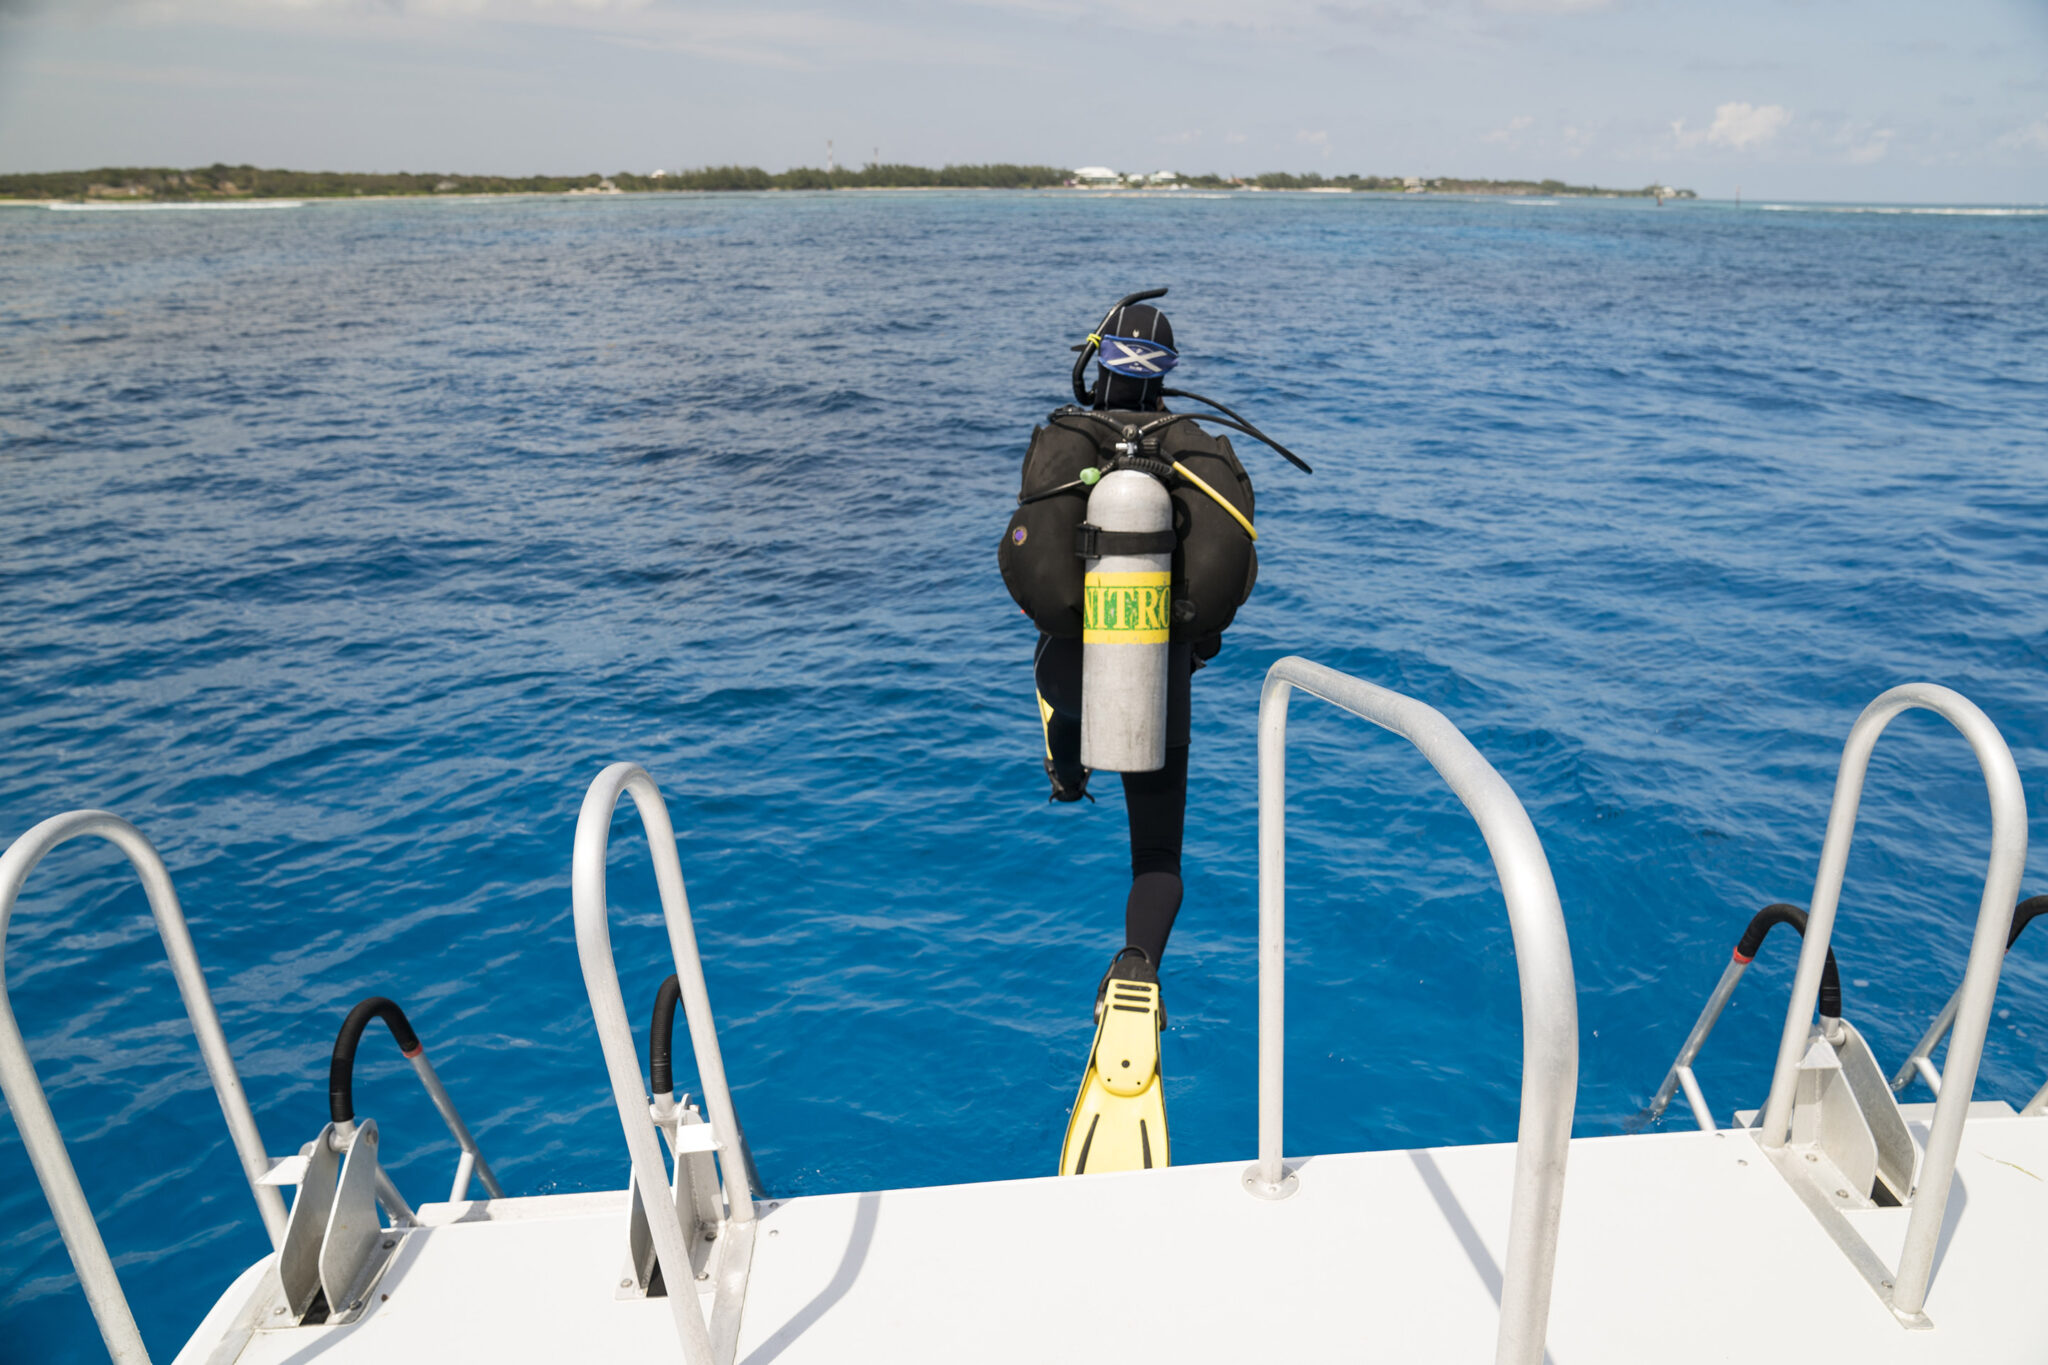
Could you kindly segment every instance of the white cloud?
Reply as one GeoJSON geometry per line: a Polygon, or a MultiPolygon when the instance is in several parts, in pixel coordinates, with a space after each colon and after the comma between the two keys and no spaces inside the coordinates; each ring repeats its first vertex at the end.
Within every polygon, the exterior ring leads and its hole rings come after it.
{"type": "Polygon", "coordinates": [[[1329,136],[1327,130],[1299,130],[1296,134],[1296,141],[1306,144],[1324,146],[1328,144],[1329,136]]]}
{"type": "Polygon", "coordinates": [[[1248,141],[1247,136],[1240,132],[1228,132],[1224,138],[1225,145],[1243,145],[1248,141]]]}
{"type": "Polygon", "coordinates": [[[1549,18],[1563,18],[1619,8],[1619,0],[1266,0],[1249,6],[1242,0],[968,0],[978,7],[1090,27],[1092,33],[1105,24],[1156,41],[1162,32],[1193,30],[1225,35],[1233,42],[1307,43],[1325,48],[1341,34],[1343,43],[1364,42],[1377,49],[1419,43],[1487,41],[1516,35],[1549,18]]]}
{"type": "Polygon", "coordinates": [[[1534,122],[1533,116],[1519,115],[1510,119],[1506,125],[1483,135],[1482,141],[1494,144],[1505,145],[1518,140],[1518,135],[1530,128],[1534,122]]]}
{"type": "Polygon", "coordinates": [[[2048,152],[2048,115],[2030,125],[2010,131],[1996,140],[1996,146],[2012,150],[2028,150],[2048,152]]]}
{"type": "Polygon", "coordinates": [[[1792,116],[1790,110],[1778,105],[1753,106],[1746,103],[1732,102],[1717,106],[1715,121],[1706,133],[1709,143],[1727,146],[1738,150],[1770,141],[1790,122],[1792,116]]]}
{"type": "Polygon", "coordinates": [[[649,8],[651,0],[130,0],[129,8],[156,17],[200,20],[277,13],[335,12],[390,17],[400,15],[423,17],[532,17],[552,11],[574,10],[589,13],[633,12],[649,8]]]}
{"type": "Polygon", "coordinates": [[[1018,67],[1024,60],[991,40],[956,31],[940,32],[927,25],[908,27],[829,0],[796,0],[794,9],[738,4],[726,0],[70,0],[101,5],[110,17],[162,24],[220,24],[279,33],[348,35],[457,32],[465,25],[490,23],[572,31],[637,49],[687,53],[719,61],[796,70],[813,70],[887,57],[901,62],[945,62],[1018,67]]]}
{"type": "Polygon", "coordinates": [[[1850,146],[1848,156],[1850,163],[1858,165],[1869,165],[1881,160],[1887,155],[1890,143],[1895,134],[1893,130],[1879,129],[1870,134],[1867,138],[1850,146]]]}
{"type": "Polygon", "coordinates": [[[1703,145],[1720,146],[1739,151],[1769,142],[1791,122],[1792,111],[1780,105],[1753,105],[1746,102],[1729,102],[1717,106],[1712,124],[1706,130],[1688,130],[1682,118],[1671,125],[1674,138],[1680,147],[1689,148],[1703,145]]]}

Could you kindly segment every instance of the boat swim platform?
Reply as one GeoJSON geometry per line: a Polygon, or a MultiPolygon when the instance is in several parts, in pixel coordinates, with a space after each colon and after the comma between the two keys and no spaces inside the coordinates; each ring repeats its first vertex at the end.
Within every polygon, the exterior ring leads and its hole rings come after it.
{"type": "MultiPolygon", "coordinates": [[[[743,1365],[1018,1362],[1138,1356],[1169,1361],[1478,1361],[1492,1358],[1515,1152],[1513,1143],[1312,1157],[1295,1164],[1297,1193],[1276,1202],[1246,1192],[1243,1163],[807,1197],[762,1204],[735,1359],[743,1365]]],[[[1997,1365],[2048,1359],[2048,1300],[2037,1284],[2048,1228],[2048,1117],[2018,1117],[2002,1102],[1972,1104],[1926,1309],[1932,1329],[1910,1330],[1866,1284],[1747,1129],[1583,1138],[1572,1141],[1546,1354],[1557,1365],[1634,1361],[1724,1362],[1771,1357],[1997,1365]]],[[[182,1365],[322,1365],[676,1359],[679,1346],[662,1298],[617,1298],[628,1201],[624,1191],[429,1205],[401,1239],[372,1303],[354,1323],[256,1331],[237,1352],[230,1327],[272,1260],[257,1263],[228,1293],[179,1359],[182,1365]]],[[[1846,1210],[1845,1216],[1879,1257],[1896,1264],[1909,1209],[1846,1210]]],[[[1923,1144],[1932,1104],[1905,1107],[1923,1144]]]]}
{"type": "MultiPolygon", "coordinates": [[[[178,1357],[182,1365],[679,1360],[694,1365],[1098,1359],[1141,1352],[1172,1361],[1368,1360],[1560,1365],[1657,1359],[1712,1363],[1817,1351],[1863,1363],[2048,1361],[2048,1297],[2034,1288],[2048,1233],[2048,1085],[2015,1109],[1974,1095],[2002,963],[2018,929],[2027,829],[2024,789],[2007,745],[1975,704],[1938,684],[1905,683],[1878,696],[1850,727],[1809,911],[1769,905],[1750,922],[1646,1115],[1683,1093],[1699,1131],[1573,1138],[1580,1024],[1564,913],[1537,832],[1514,792],[1449,720],[1423,703],[1298,658],[1273,663],[1260,698],[1257,1162],[765,1200],[727,1081],[670,817],[654,780],[635,763],[608,764],[586,790],[570,864],[576,949],[625,1147],[628,1190],[508,1199],[396,1002],[369,995],[345,1019],[330,1068],[329,1121],[293,1156],[275,1156],[257,1127],[164,862],[140,830],[108,811],[77,810],[43,820],[0,853],[0,953],[17,892],[49,849],[87,835],[118,846],[139,875],[272,1252],[228,1287],[178,1357]],[[1408,740],[1471,813],[1492,855],[1513,942],[1523,1027],[1516,1142],[1285,1160],[1285,724],[1297,689],[1408,740]],[[1984,772],[1992,813],[1992,850],[1962,981],[1901,1068],[1886,1071],[1841,1008],[1829,945],[1868,757],[1885,725],[1909,708],[1935,711],[1963,733],[1984,772]],[[1721,1128],[1692,1065],[1771,924],[1784,921],[1802,941],[1765,1104],[1721,1128]],[[354,1048],[372,1017],[384,1019],[461,1150],[446,1202],[413,1209],[382,1166],[376,1121],[354,1110],[354,1048]],[[657,992],[644,1061],[615,969],[606,878],[612,817],[629,798],[646,831],[674,973],[657,992]],[[704,1108],[674,1094],[674,1042],[685,1024],[704,1108]],[[1898,1103],[1908,1083],[1938,1095],[1934,1105],[1898,1103]]],[[[0,961],[0,1082],[112,1359],[150,1359],[11,1012],[0,961]]]]}

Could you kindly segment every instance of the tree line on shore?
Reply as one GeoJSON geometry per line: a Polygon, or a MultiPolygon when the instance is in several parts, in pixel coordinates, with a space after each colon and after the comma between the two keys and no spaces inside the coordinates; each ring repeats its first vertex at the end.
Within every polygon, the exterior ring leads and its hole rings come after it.
{"type": "Polygon", "coordinates": [[[218,164],[194,169],[108,167],[91,170],[0,175],[0,197],[19,199],[96,200],[166,200],[311,198],[593,192],[797,190],[849,188],[1040,188],[1062,186],[1072,174],[1062,168],[1003,164],[945,166],[937,169],[903,165],[873,165],[859,169],[794,168],[777,174],[745,166],[723,166],[654,174],[507,177],[433,173],[368,173],[288,170],[218,164]]]}
{"type": "Polygon", "coordinates": [[[1498,180],[1449,177],[1419,178],[1347,175],[1325,177],[1317,173],[1299,174],[1278,172],[1255,175],[1233,183],[1213,176],[1186,177],[1183,183],[1199,188],[1213,184],[1226,188],[1250,186],[1278,190],[1339,189],[1380,192],[1400,192],[1411,190],[1439,193],[1606,197],[1655,197],[1696,198],[1695,192],[1685,189],[1674,190],[1654,184],[1638,188],[1617,189],[1573,184],[1552,178],[1537,180],[1498,180]]]}
{"type": "MultiPolygon", "coordinates": [[[[872,164],[859,168],[793,168],[779,173],[737,164],[648,174],[510,177],[419,173],[312,172],[219,164],[194,169],[120,168],[0,175],[0,200],[148,201],[458,195],[937,188],[1039,189],[1072,185],[1075,173],[1059,167],[995,163],[931,168],[899,164],[872,164]]],[[[1391,193],[1416,188],[1451,193],[1651,196],[1659,187],[1615,191],[1557,181],[1417,180],[1395,177],[1271,172],[1242,178],[1212,175],[1172,176],[1172,182],[1196,189],[1336,190],[1391,193]]]]}

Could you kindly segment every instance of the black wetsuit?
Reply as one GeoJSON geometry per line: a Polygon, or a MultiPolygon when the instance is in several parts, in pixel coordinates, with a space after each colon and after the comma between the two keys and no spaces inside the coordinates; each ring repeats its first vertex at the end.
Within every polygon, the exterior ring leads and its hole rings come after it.
{"type": "MultiPolygon", "coordinates": [[[[1183,897],[1181,861],[1187,795],[1192,672],[1219,650],[1220,635],[1195,643],[1177,639],[1169,645],[1165,763],[1157,772],[1122,774],[1129,822],[1133,884],[1126,904],[1126,943],[1141,948],[1157,968],[1183,897]]],[[[1082,641],[1040,634],[1033,662],[1038,692],[1054,713],[1046,727],[1047,743],[1059,782],[1069,790],[1077,790],[1082,780],[1080,753],[1082,678],[1082,641]]],[[[1104,369],[1098,371],[1091,404],[1097,410],[1165,412],[1162,378],[1134,378],[1104,369]]],[[[1104,333],[1173,344],[1172,325],[1156,309],[1142,304],[1117,308],[1105,320],[1104,333]]]]}
{"type": "MultiPolygon", "coordinates": [[[[1182,899],[1181,861],[1188,778],[1192,674],[1195,650],[1188,641],[1169,645],[1166,753],[1163,768],[1153,772],[1121,774],[1128,812],[1133,883],[1126,905],[1126,943],[1143,949],[1155,967],[1160,961],[1182,899]]],[[[1075,787],[1080,781],[1082,641],[1040,635],[1033,664],[1038,691],[1054,712],[1046,731],[1055,767],[1063,783],[1075,787]]]]}

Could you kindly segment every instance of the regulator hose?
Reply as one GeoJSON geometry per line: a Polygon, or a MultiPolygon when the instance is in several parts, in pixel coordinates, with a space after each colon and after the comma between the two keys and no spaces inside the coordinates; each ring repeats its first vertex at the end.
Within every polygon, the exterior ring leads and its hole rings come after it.
{"type": "Polygon", "coordinates": [[[1186,398],[1203,404],[1223,414],[1237,424],[1240,430],[1269,446],[1306,473],[1313,473],[1309,465],[1281,444],[1259,431],[1246,419],[1221,403],[1190,391],[1163,387],[1161,392],[1164,396],[1186,398]]]}
{"type": "Polygon", "coordinates": [[[1250,520],[1211,486],[1176,460],[1170,467],[1191,485],[1210,498],[1230,516],[1246,533],[1251,540],[1257,541],[1258,533],[1250,520]]]}
{"type": "Polygon", "coordinates": [[[1091,487],[1099,481],[1104,471],[1094,466],[1082,471],[1079,478],[1034,494],[1026,495],[1020,493],[1017,500],[1018,506],[1022,507],[1066,493],[1078,491],[1091,487]]]}
{"type": "Polygon", "coordinates": [[[330,1069],[330,1116],[335,1125],[353,1122],[352,1071],[357,1048],[364,1031],[373,1018],[383,1019],[405,1057],[410,1059],[421,1054],[422,1045],[402,1010],[394,1001],[378,995],[361,1000],[346,1016],[334,1043],[330,1069]]]}
{"type": "MultiPolygon", "coordinates": [[[[1251,436],[1273,449],[1305,473],[1313,473],[1312,467],[1292,452],[1255,428],[1235,418],[1193,413],[1169,413],[1134,429],[1141,440],[1166,427],[1182,421],[1199,420],[1230,428],[1251,436]]],[[[1090,421],[1122,436],[1126,428],[1097,412],[1062,409],[1050,415],[1049,421],[1059,425],[1063,419],[1078,419],[1090,421]]]]}
{"type": "MultiPolygon", "coordinates": [[[[1259,535],[1251,521],[1209,484],[1177,460],[1164,467],[1212,500],[1240,526],[1255,543],[1259,535]]],[[[1057,496],[1090,488],[1100,480],[1102,470],[1092,467],[1083,471],[1080,478],[1028,495],[1019,494],[1017,501],[1019,508],[1057,496]]],[[[1156,477],[1161,477],[1161,469],[1154,468],[1155,462],[1141,458],[1107,460],[1111,468],[1137,468],[1156,477]]]]}
{"type": "MultiPolygon", "coordinates": [[[[1733,952],[1735,960],[1746,965],[1752,961],[1769,931],[1780,924],[1789,925],[1803,938],[1808,922],[1808,911],[1786,903],[1774,903],[1765,907],[1754,916],[1740,938],[1733,952]]],[[[1842,1011],[1842,995],[1836,959],[1831,945],[1825,959],[1818,996],[1818,1012],[1823,1017],[1840,1019],[1842,1011]]]]}

